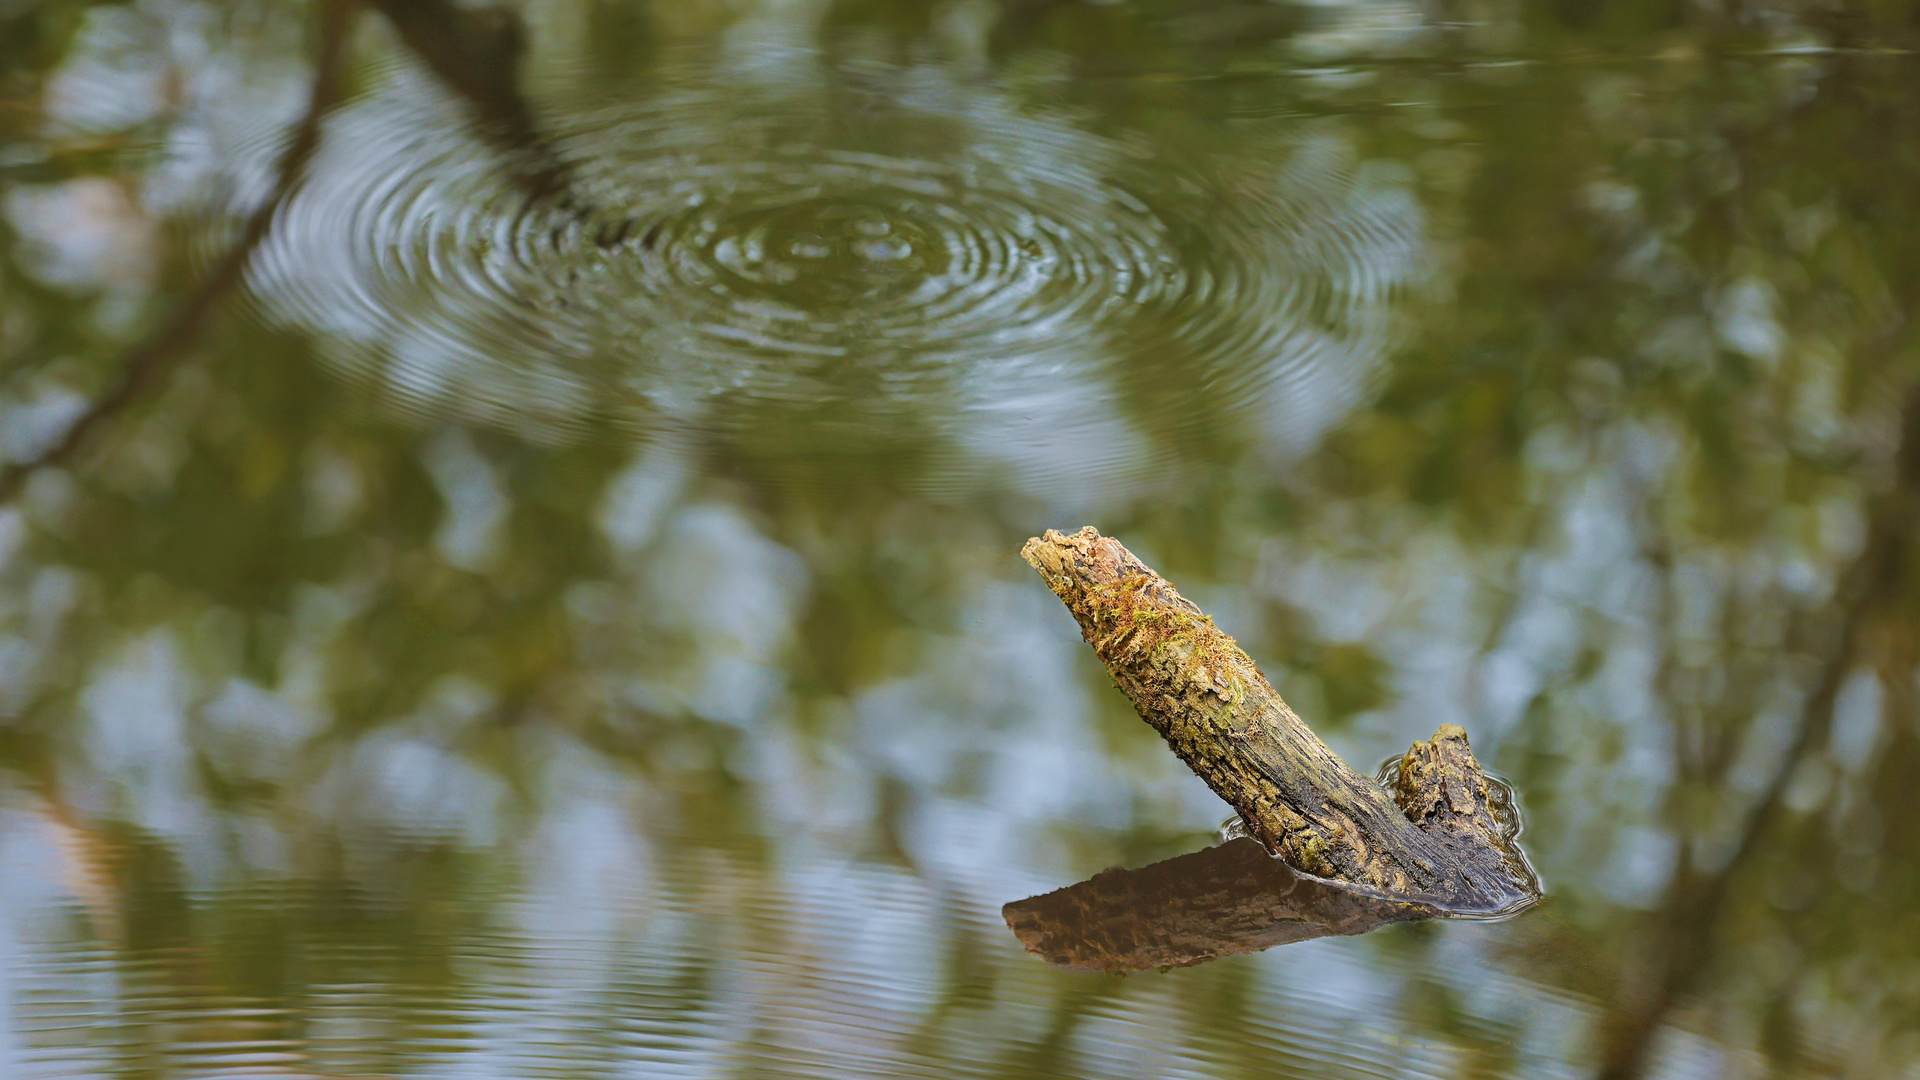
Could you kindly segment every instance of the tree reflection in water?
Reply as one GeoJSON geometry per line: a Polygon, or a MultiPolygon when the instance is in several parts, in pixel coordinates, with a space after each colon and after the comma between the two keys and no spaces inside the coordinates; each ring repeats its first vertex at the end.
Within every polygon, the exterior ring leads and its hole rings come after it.
{"type": "MultiPolygon", "coordinates": [[[[234,305],[78,458],[32,476],[0,522],[0,1072],[10,1075],[188,1075],[229,1064],[331,1075],[588,1071],[976,1075],[1657,1075],[1678,1072],[1893,1075],[1912,1067],[1919,754],[1910,451],[1918,127],[1907,7],[1625,5],[1436,18],[1393,5],[1043,4],[618,5],[552,1],[523,9],[520,113],[422,44],[451,38],[362,16],[346,98],[234,305]],[[1133,539],[1250,647],[1290,701],[1352,761],[1457,721],[1520,792],[1552,906],[1499,928],[1429,924],[1118,983],[1051,971],[1020,952],[996,914],[1004,897],[1193,848],[1219,809],[1116,698],[1012,552],[1041,523],[1083,519],[1133,539]]],[[[311,87],[307,6],[17,4],[0,12],[0,455],[28,461],[120,379],[122,358],[189,297],[255,207],[311,87]]]]}

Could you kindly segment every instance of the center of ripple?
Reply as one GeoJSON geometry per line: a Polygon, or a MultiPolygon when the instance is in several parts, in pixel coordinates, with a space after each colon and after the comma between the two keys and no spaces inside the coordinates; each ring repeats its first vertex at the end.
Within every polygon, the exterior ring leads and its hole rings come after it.
{"type": "Polygon", "coordinates": [[[979,152],[942,162],[839,150],[797,159],[711,160],[653,186],[629,172],[617,211],[599,211],[593,220],[528,235],[553,237],[560,250],[522,252],[531,265],[587,264],[568,300],[571,311],[600,311],[599,323],[649,332],[666,352],[734,365],[753,353],[854,358],[938,368],[958,359],[1026,358],[1067,343],[1062,334],[1075,325],[1084,332],[1102,312],[1177,281],[1181,275],[1163,223],[1147,209],[1087,176],[1016,167],[979,152]]]}
{"type": "Polygon", "coordinates": [[[940,230],[931,210],[920,203],[889,200],[886,192],[868,192],[864,198],[808,198],[784,205],[746,207],[729,214],[703,213],[692,224],[692,234],[676,254],[716,269],[715,285],[740,302],[766,301],[821,315],[872,304],[915,302],[922,291],[942,285],[940,278],[955,261],[952,232],[940,230]]]}

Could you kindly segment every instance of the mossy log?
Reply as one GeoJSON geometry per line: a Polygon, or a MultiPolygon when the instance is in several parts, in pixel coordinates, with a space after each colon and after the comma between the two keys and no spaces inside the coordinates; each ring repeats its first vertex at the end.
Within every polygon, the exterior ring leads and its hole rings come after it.
{"type": "Polygon", "coordinates": [[[1175,752],[1237,812],[1250,835],[1300,873],[1384,898],[1434,905],[1451,914],[1495,914],[1517,909],[1538,898],[1537,883],[1496,810],[1498,788],[1481,769],[1461,728],[1449,724],[1405,754],[1392,792],[1344,764],[1293,712],[1229,635],[1118,542],[1089,527],[1069,536],[1053,531],[1028,541],[1021,553],[1066,605],[1117,684],[1175,752]]]}
{"type": "Polygon", "coordinates": [[[1280,945],[1332,935],[1358,935],[1391,923],[1428,919],[1445,913],[1430,905],[1381,899],[1301,876],[1250,837],[1240,837],[1217,846],[1134,869],[1112,869],[1065,888],[1005,905],[1003,917],[1025,948],[1054,966],[1077,971],[1127,973],[1200,964],[1220,957],[1250,954],[1280,945]]]}

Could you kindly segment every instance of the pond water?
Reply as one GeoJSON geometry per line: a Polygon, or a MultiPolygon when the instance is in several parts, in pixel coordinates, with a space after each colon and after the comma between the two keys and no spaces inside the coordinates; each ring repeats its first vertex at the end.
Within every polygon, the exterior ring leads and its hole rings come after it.
{"type": "Polygon", "coordinates": [[[507,8],[327,0],[0,0],[0,1057],[2,1077],[1920,1077],[1920,397],[1919,13],[1900,3],[1411,4],[1400,0],[532,0],[507,8]],[[1128,977],[1055,969],[1022,948],[1001,908],[1106,870],[1201,856],[1228,810],[1140,721],[1019,551],[1027,536],[1089,524],[1122,540],[1231,631],[1318,734],[1363,769],[1454,722],[1514,791],[1547,900],[1508,922],[1415,922],[1284,946],[1128,977]]]}

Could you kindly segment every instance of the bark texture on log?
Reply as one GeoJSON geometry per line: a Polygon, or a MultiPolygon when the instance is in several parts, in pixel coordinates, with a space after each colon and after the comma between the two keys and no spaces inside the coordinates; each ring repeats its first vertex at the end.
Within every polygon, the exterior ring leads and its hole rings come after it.
{"type": "Polygon", "coordinates": [[[1452,914],[1494,914],[1515,910],[1538,899],[1537,883],[1498,812],[1499,790],[1482,771],[1459,727],[1447,724],[1406,753],[1392,792],[1348,767],[1295,715],[1231,637],[1118,542],[1089,527],[1068,536],[1054,531],[1028,541],[1021,553],[1063,601],[1122,691],[1183,760],[1239,813],[1251,836],[1304,874],[1387,899],[1432,904],[1452,914]]]}
{"type": "Polygon", "coordinates": [[[1431,918],[1443,913],[1433,906],[1375,898],[1301,876],[1248,836],[1138,869],[1106,871],[1089,880],[1003,907],[1004,918],[1026,949],[1055,966],[1077,971],[1126,973],[1190,965],[1324,936],[1361,934],[1387,924],[1431,918]]]}

